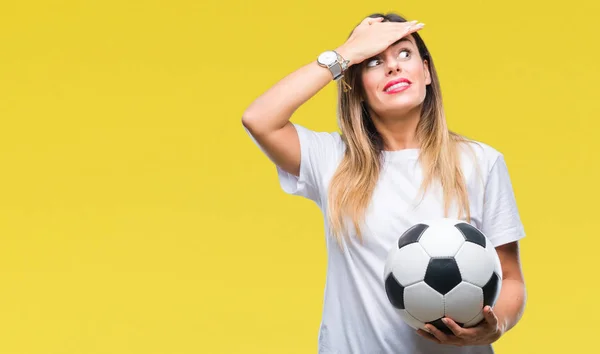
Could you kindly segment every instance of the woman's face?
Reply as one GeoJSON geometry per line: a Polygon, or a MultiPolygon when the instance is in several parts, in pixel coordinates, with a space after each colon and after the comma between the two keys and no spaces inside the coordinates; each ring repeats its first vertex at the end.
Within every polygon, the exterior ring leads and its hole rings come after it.
{"type": "Polygon", "coordinates": [[[412,36],[406,36],[375,57],[365,60],[362,64],[362,80],[368,106],[377,116],[391,116],[404,114],[421,105],[425,99],[426,85],[432,83],[427,65],[427,60],[423,61],[420,56],[416,45],[412,36]]]}

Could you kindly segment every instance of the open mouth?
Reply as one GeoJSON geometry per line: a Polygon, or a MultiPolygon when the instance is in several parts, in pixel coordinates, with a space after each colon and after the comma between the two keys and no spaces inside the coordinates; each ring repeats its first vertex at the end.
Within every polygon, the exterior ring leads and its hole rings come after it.
{"type": "Polygon", "coordinates": [[[400,78],[402,79],[393,80],[387,83],[385,87],[384,88],[384,92],[389,94],[394,93],[400,92],[406,90],[411,84],[410,80],[404,78],[400,78]]]}

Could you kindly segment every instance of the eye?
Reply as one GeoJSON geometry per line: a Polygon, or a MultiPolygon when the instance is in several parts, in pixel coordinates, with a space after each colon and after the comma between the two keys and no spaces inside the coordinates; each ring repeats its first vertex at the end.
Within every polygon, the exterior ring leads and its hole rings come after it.
{"type": "Polygon", "coordinates": [[[373,67],[377,65],[380,61],[379,59],[372,59],[368,61],[367,62],[366,66],[369,67],[373,67]]]}
{"type": "Polygon", "coordinates": [[[399,57],[403,59],[407,59],[410,58],[411,51],[408,49],[402,49],[399,54],[399,57]]]}

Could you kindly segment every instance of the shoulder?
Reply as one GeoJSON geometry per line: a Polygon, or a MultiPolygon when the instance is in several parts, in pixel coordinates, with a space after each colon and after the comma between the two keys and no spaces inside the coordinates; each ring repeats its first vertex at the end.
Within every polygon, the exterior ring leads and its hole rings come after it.
{"type": "Polygon", "coordinates": [[[318,153],[321,152],[338,156],[343,153],[346,147],[345,141],[340,133],[336,131],[331,132],[329,131],[318,131],[310,129],[300,124],[292,123],[296,130],[303,150],[308,149],[318,153]]]}
{"type": "Polygon", "coordinates": [[[303,125],[296,123],[291,123],[295,128],[299,134],[326,139],[328,139],[333,142],[338,143],[343,143],[342,137],[340,133],[336,131],[322,131],[310,129],[303,125]]]}
{"type": "Polygon", "coordinates": [[[489,173],[498,160],[503,159],[503,154],[496,148],[484,142],[471,139],[467,139],[465,142],[461,143],[461,157],[467,164],[471,164],[475,163],[485,172],[489,173]]]}

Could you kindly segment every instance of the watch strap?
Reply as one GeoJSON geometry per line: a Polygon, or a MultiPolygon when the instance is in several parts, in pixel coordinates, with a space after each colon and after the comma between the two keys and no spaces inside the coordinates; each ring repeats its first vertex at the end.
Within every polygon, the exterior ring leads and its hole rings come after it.
{"type": "Polygon", "coordinates": [[[331,71],[334,80],[337,80],[343,77],[343,71],[342,64],[338,61],[335,62],[329,66],[329,70],[331,71]]]}

